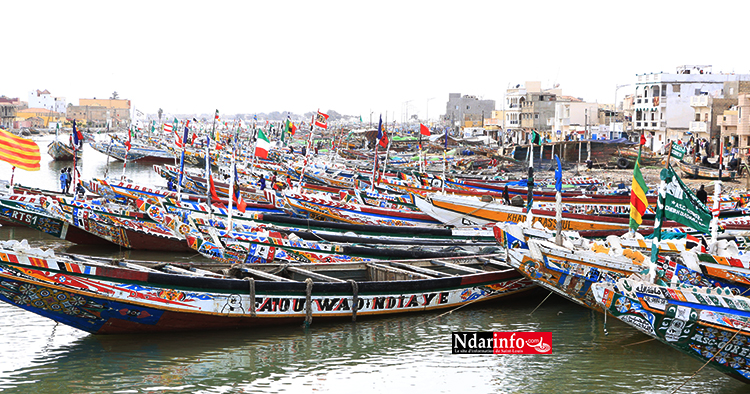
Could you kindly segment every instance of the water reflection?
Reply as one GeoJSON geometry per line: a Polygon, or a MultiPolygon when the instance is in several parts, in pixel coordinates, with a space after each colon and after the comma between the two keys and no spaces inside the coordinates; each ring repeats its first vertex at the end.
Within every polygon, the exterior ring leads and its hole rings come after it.
{"type": "MultiPolygon", "coordinates": [[[[603,318],[562,300],[550,298],[533,316],[527,316],[545,294],[538,294],[522,299],[499,301],[446,314],[433,313],[366,320],[353,323],[315,324],[306,330],[298,326],[248,330],[139,336],[91,336],[2,304],[0,308],[0,328],[6,333],[0,343],[3,359],[0,363],[0,388],[23,388],[32,383],[35,391],[67,387],[73,392],[144,392],[149,390],[192,393],[309,391],[350,392],[354,391],[401,392],[519,392],[530,393],[563,392],[668,392],[699,368],[701,364],[665,346],[652,343],[626,346],[648,338],[619,322],[608,321],[609,336],[602,333],[603,318]],[[553,331],[553,354],[544,356],[500,355],[450,355],[450,332],[471,331],[553,331]]],[[[683,388],[685,392],[729,393],[747,389],[744,385],[708,368],[683,388]]]]}

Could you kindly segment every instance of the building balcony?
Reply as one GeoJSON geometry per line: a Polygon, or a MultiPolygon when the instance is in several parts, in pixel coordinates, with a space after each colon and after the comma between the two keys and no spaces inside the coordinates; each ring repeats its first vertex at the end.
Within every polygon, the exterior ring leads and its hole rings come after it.
{"type": "Polygon", "coordinates": [[[696,96],[691,96],[690,99],[690,106],[693,107],[708,107],[708,100],[709,96],[707,95],[698,95],[696,96]]]}
{"type": "Polygon", "coordinates": [[[689,127],[689,131],[692,132],[702,132],[704,133],[708,131],[708,127],[707,122],[695,121],[691,121],[689,127]]]}

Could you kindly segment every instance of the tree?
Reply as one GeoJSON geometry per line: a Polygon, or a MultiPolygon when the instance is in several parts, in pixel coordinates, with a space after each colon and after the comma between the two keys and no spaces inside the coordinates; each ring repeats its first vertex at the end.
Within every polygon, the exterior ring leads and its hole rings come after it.
{"type": "Polygon", "coordinates": [[[115,100],[119,99],[119,96],[117,92],[115,90],[110,98],[110,99],[115,100]]]}
{"type": "Polygon", "coordinates": [[[163,113],[163,109],[161,108],[159,108],[158,111],[158,115],[159,123],[161,123],[161,121],[163,113]]]}

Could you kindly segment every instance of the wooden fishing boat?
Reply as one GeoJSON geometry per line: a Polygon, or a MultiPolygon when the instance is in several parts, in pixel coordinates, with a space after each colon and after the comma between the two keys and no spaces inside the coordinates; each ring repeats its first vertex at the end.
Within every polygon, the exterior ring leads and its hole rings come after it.
{"type": "Polygon", "coordinates": [[[26,247],[16,241],[1,241],[0,249],[0,300],[84,331],[96,334],[117,334],[209,330],[306,323],[336,319],[352,319],[390,314],[446,309],[517,294],[534,287],[528,280],[490,256],[400,263],[369,263],[314,265],[210,265],[116,261],[58,254],[26,247]]]}
{"type": "Polygon", "coordinates": [[[158,148],[131,143],[131,148],[127,149],[123,143],[118,140],[114,140],[111,142],[104,142],[102,141],[89,143],[91,147],[99,152],[109,156],[115,160],[132,162],[137,161],[144,162],[171,163],[175,163],[175,156],[167,150],[158,148]]]}
{"type": "Polygon", "coordinates": [[[62,161],[69,161],[73,160],[74,156],[80,160],[82,156],[83,149],[74,150],[72,146],[64,143],[58,140],[54,140],[48,145],[48,149],[47,153],[51,156],[53,160],[62,161]]]}
{"type": "Polygon", "coordinates": [[[745,383],[750,383],[750,364],[747,359],[750,349],[750,299],[741,294],[719,288],[698,286],[679,286],[653,283],[635,278],[621,278],[615,283],[597,283],[592,285],[593,296],[606,311],[627,324],[671,347],[745,383]]]}
{"type": "Polygon", "coordinates": [[[133,211],[123,206],[110,203],[106,204],[98,204],[69,198],[57,197],[49,197],[41,201],[42,208],[68,223],[69,227],[75,227],[106,240],[114,244],[127,249],[179,252],[188,252],[192,250],[187,244],[184,238],[177,235],[170,229],[152,220],[142,213],[137,211],[133,211]]]}
{"type": "MultiPolygon", "coordinates": [[[[620,169],[634,168],[635,163],[639,155],[638,149],[629,147],[619,147],[616,154],[613,158],[615,160],[614,164],[620,169]]],[[[643,149],[640,155],[640,166],[656,166],[661,164],[664,160],[664,156],[656,153],[649,150],[643,149]]]]}
{"type": "Polygon", "coordinates": [[[347,223],[368,224],[376,224],[390,226],[419,226],[438,225],[439,221],[425,213],[417,211],[381,208],[350,203],[336,201],[324,195],[299,194],[292,192],[285,192],[283,196],[288,206],[292,209],[290,213],[303,216],[309,216],[314,219],[321,218],[327,218],[347,223]]]}
{"type": "Polygon", "coordinates": [[[61,218],[53,215],[49,212],[41,207],[41,202],[42,196],[18,195],[0,197],[0,217],[9,222],[22,226],[26,226],[57,238],[78,244],[95,245],[102,245],[115,246],[112,242],[85,231],[75,226],[71,226],[68,222],[61,218]]]}
{"type": "MultiPolygon", "coordinates": [[[[415,197],[415,203],[419,209],[446,225],[485,225],[491,223],[509,222],[518,223],[526,221],[527,212],[525,208],[508,205],[491,198],[481,198],[430,193],[426,198],[415,197]]],[[[629,226],[629,218],[562,212],[563,230],[578,231],[605,230],[627,230],[629,226]]],[[[550,210],[533,209],[533,223],[538,222],[546,228],[552,230],[556,229],[556,213],[550,210]]],[[[667,220],[662,226],[669,227],[674,227],[678,224],[667,220]]],[[[643,226],[653,225],[653,221],[644,221],[643,226]]]]}
{"type": "MultiPolygon", "coordinates": [[[[702,166],[686,163],[681,161],[676,164],[680,168],[684,175],[690,178],[707,179],[719,179],[719,170],[702,166]]],[[[721,173],[721,180],[734,180],[739,178],[738,172],[724,169],[721,173]]]]}

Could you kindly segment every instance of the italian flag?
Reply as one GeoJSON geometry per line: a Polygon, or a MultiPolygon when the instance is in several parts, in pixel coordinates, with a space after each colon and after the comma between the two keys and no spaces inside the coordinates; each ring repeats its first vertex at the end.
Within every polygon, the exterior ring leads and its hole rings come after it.
{"type": "Polygon", "coordinates": [[[268,157],[268,153],[270,149],[270,143],[268,139],[264,133],[262,129],[258,129],[258,134],[256,144],[255,152],[255,156],[267,159],[268,157]]]}

